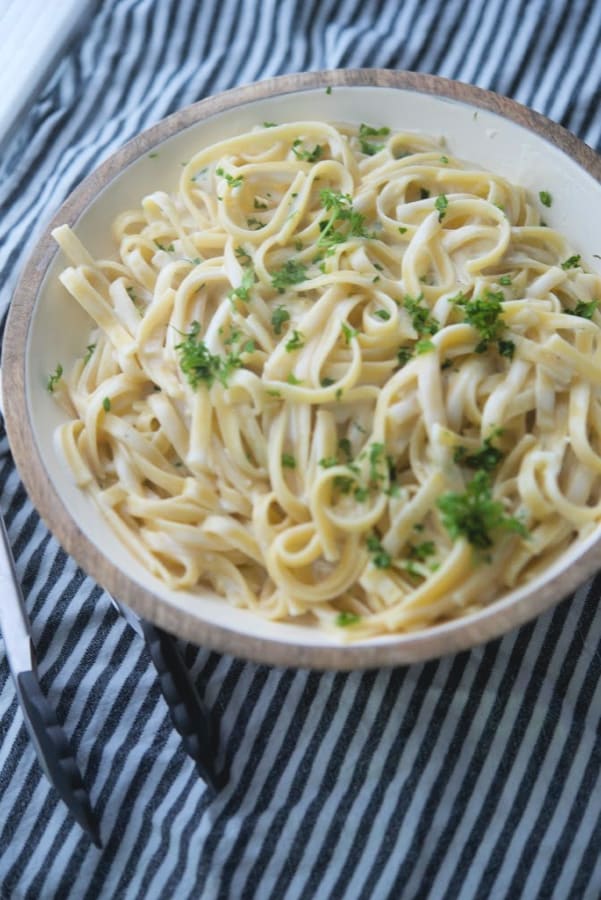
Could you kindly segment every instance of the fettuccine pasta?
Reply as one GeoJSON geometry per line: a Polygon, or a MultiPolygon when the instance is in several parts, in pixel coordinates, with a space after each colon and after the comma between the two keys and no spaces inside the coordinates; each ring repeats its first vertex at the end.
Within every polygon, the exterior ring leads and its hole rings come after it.
{"type": "Polygon", "coordinates": [[[230,604],[272,619],[308,622],[352,638],[419,629],[475,611],[544,569],[575,540],[591,533],[601,518],[601,405],[600,278],[586,272],[564,236],[541,223],[541,212],[553,202],[547,190],[531,199],[523,189],[450,155],[438,140],[377,126],[297,122],[263,126],[200,151],[183,168],[177,194],[155,191],[115,220],[116,260],[95,260],[66,225],[53,232],[70,263],[60,280],[95,323],[87,348],[66,374],[59,367],[48,383],[70,414],[56,439],[78,485],[93,498],[131,553],[169,588],[215,592],[230,604]]]}

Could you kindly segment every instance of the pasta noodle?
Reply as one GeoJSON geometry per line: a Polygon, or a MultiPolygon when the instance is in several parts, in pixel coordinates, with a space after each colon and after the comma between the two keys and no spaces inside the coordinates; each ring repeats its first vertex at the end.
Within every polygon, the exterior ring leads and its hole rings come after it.
{"type": "Polygon", "coordinates": [[[537,574],[578,538],[588,535],[601,519],[601,404],[600,277],[586,272],[564,237],[541,222],[538,203],[523,189],[450,155],[436,139],[381,127],[299,122],[261,127],[201,150],[184,166],[177,194],[156,190],[114,221],[117,260],[95,260],[66,225],[53,232],[69,263],[60,280],[95,323],[87,348],[68,373],[51,376],[50,385],[70,414],[57,433],[58,445],[78,485],[92,497],[124,543],[149,571],[171,588],[217,592],[227,603],[275,619],[307,622],[351,638],[419,629],[472,612],[537,574]]]}

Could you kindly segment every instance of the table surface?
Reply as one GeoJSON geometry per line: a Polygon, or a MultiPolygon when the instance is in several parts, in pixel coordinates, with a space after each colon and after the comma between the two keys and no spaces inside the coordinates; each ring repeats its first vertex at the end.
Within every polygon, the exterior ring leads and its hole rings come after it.
{"type": "MultiPolygon", "coordinates": [[[[274,669],[181,645],[220,725],[222,761],[230,768],[230,783],[214,800],[209,798],[173,729],[144,646],[112,608],[107,596],[69,559],[43,526],[22,489],[3,429],[0,433],[0,499],[32,623],[43,687],[71,741],[99,819],[105,849],[98,851],[75,824],[43,777],[26,734],[0,641],[0,894],[6,898],[313,898],[567,898],[598,898],[601,894],[601,805],[598,801],[601,764],[601,637],[600,584],[585,587],[538,620],[486,646],[424,665],[347,674],[274,669]]],[[[599,150],[601,143],[601,4],[592,0],[464,0],[448,3],[431,0],[265,0],[96,0],[91,5],[43,76],[21,78],[33,94],[19,114],[0,156],[0,301],[5,314],[22,265],[46,221],[80,179],[129,138],[175,109],[224,89],[285,72],[363,66],[411,69],[453,77],[504,93],[549,115],[599,150]]],[[[32,46],[19,65],[41,66],[32,46]]]]}

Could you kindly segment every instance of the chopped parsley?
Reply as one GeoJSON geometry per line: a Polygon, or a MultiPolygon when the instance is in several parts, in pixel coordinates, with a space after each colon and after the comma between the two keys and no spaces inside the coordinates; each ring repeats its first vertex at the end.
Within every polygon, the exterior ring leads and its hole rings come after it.
{"type": "Polygon", "coordinates": [[[292,150],[297,159],[313,163],[318,161],[322,158],[324,151],[324,146],[318,144],[311,150],[302,148],[302,142],[300,138],[293,141],[292,150]]]}
{"type": "Polygon", "coordinates": [[[430,196],[430,191],[427,189],[422,187],[421,189],[420,187],[420,199],[425,200],[423,199],[428,199],[430,196]]]}
{"type": "Polygon", "coordinates": [[[390,128],[385,126],[378,129],[362,123],[359,130],[359,138],[361,150],[364,154],[371,156],[375,154],[384,148],[384,144],[371,142],[365,139],[375,137],[387,137],[390,133],[390,128]]]}
{"type": "Polygon", "coordinates": [[[401,235],[404,235],[407,231],[408,230],[407,227],[402,226],[398,226],[398,230],[401,235]]]}
{"type": "Polygon", "coordinates": [[[251,258],[247,251],[242,247],[236,247],[234,251],[236,256],[243,266],[248,266],[251,262],[251,258]]]}
{"type": "Polygon", "coordinates": [[[290,338],[285,344],[285,348],[287,352],[292,352],[301,349],[304,345],[304,338],[303,333],[295,329],[294,329],[290,338]]]}
{"type": "Polygon", "coordinates": [[[475,298],[469,301],[463,294],[459,294],[451,300],[463,308],[465,315],[465,321],[479,332],[480,340],[475,349],[476,353],[483,353],[487,350],[489,343],[497,341],[499,345],[499,351],[504,355],[509,355],[508,343],[513,346],[512,342],[506,342],[499,340],[506,327],[501,315],[503,308],[502,304],[505,298],[503,293],[486,290],[484,298],[475,298]],[[503,350],[500,344],[504,345],[503,350]]]}
{"type": "Polygon", "coordinates": [[[350,344],[351,339],[355,337],[359,334],[358,330],[351,327],[345,322],[341,322],[341,329],[345,339],[346,345],[350,344]]]}
{"type": "Polygon", "coordinates": [[[282,304],[272,311],[271,320],[275,335],[281,335],[283,325],[290,320],[290,313],[282,304]]]}
{"type": "Polygon", "coordinates": [[[253,201],[253,205],[255,209],[263,210],[268,209],[268,204],[262,201],[257,197],[255,196],[253,201]]]}
{"type": "Polygon", "coordinates": [[[48,376],[47,383],[47,388],[48,392],[53,393],[56,386],[62,377],[63,373],[63,366],[59,363],[56,367],[55,372],[48,376]]]}
{"type": "Polygon", "coordinates": [[[444,164],[448,164],[449,163],[449,159],[446,155],[442,155],[440,158],[440,162],[444,164]]]}
{"type": "Polygon", "coordinates": [[[375,311],[374,315],[384,321],[386,321],[390,320],[391,316],[391,315],[387,310],[383,309],[380,309],[375,311]]]}
{"type": "Polygon", "coordinates": [[[281,293],[285,292],[286,287],[306,280],[306,266],[293,259],[288,259],[283,267],[273,272],[272,279],[272,286],[281,293]]]}
{"type": "Polygon", "coordinates": [[[232,301],[239,300],[247,303],[250,298],[250,291],[255,282],[255,275],[253,267],[248,267],[244,270],[240,286],[229,291],[228,296],[232,301]]]}
{"type": "Polygon", "coordinates": [[[510,275],[504,275],[499,278],[499,284],[503,286],[508,286],[512,284],[512,280],[510,275]]]}
{"type": "Polygon", "coordinates": [[[581,255],[573,255],[561,263],[561,268],[566,270],[579,267],[581,263],[581,255]]]}
{"type": "Polygon", "coordinates": [[[435,207],[438,212],[438,219],[441,223],[447,212],[448,206],[448,198],[443,194],[439,194],[435,201],[435,207]]]}
{"type": "Polygon", "coordinates": [[[425,354],[435,350],[435,345],[431,340],[427,339],[418,340],[415,346],[416,352],[419,355],[425,354]]]}
{"type": "Polygon", "coordinates": [[[325,210],[329,213],[329,217],[318,222],[321,234],[317,244],[332,249],[335,244],[342,243],[353,237],[370,237],[365,227],[365,217],[353,208],[351,195],[329,189],[322,189],[320,193],[320,198],[325,210]]]}
{"type": "Polygon", "coordinates": [[[550,208],[552,204],[552,197],[550,193],[546,191],[539,191],[539,198],[541,202],[545,207],[550,208]]]}
{"type": "Polygon", "coordinates": [[[426,306],[422,306],[423,295],[421,293],[417,298],[413,298],[408,295],[404,296],[403,305],[411,317],[413,327],[420,336],[426,334],[432,335],[438,332],[439,328],[439,323],[431,314],[430,309],[426,306]]]}
{"type": "Polygon", "coordinates": [[[241,348],[237,346],[242,333],[235,331],[225,343],[231,347],[228,353],[223,357],[217,354],[212,354],[204,342],[199,336],[200,330],[200,323],[194,320],[191,324],[188,334],[183,335],[185,339],[175,346],[179,354],[180,367],[191,387],[195,390],[202,382],[209,388],[217,378],[224,387],[227,387],[228,379],[235,369],[242,367],[241,353],[251,353],[255,349],[253,341],[246,341],[241,348]]]}
{"type": "Polygon", "coordinates": [[[335,379],[326,376],[321,379],[320,384],[322,387],[326,388],[334,384],[335,384],[335,379]]]}
{"type": "Polygon", "coordinates": [[[296,462],[295,457],[287,453],[283,453],[281,457],[281,462],[283,467],[289,468],[293,469],[296,468],[296,462]]]}
{"type": "Polygon", "coordinates": [[[102,405],[105,412],[109,412],[111,408],[111,402],[110,397],[106,396],[103,398],[102,405]]]}
{"type": "Polygon", "coordinates": [[[244,179],[244,175],[233,176],[230,174],[225,172],[223,168],[216,168],[216,174],[221,177],[225,178],[226,181],[231,188],[235,188],[240,186],[244,179]]]}
{"type": "Polygon", "coordinates": [[[289,373],[286,380],[291,385],[298,385],[302,384],[302,380],[299,380],[292,372],[290,373],[289,373]]]}
{"type": "Polygon", "coordinates": [[[515,352],[515,343],[510,340],[502,340],[497,341],[498,352],[499,350],[500,355],[508,358],[512,360],[515,352]]]}
{"type": "Polygon", "coordinates": [[[409,558],[414,560],[425,561],[430,556],[434,555],[436,552],[436,547],[434,541],[425,541],[417,545],[409,545],[409,558]]]}
{"type": "Polygon", "coordinates": [[[247,226],[253,230],[259,230],[265,227],[265,223],[261,222],[261,221],[254,217],[247,218],[247,226]]]}
{"type": "Polygon", "coordinates": [[[400,347],[397,353],[397,359],[399,367],[401,368],[409,362],[412,358],[412,350],[407,347],[400,347]]]}
{"type": "Polygon", "coordinates": [[[389,568],[392,563],[391,555],[384,549],[378,536],[374,532],[372,534],[368,536],[366,542],[367,548],[371,555],[371,561],[376,568],[382,569],[389,568]]]}
{"type": "Polygon", "coordinates": [[[324,457],[318,461],[318,465],[325,469],[334,467],[340,464],[338,458],[335,456],[331,456],[329,457],[324,457]]]}
{"type": "Polygon", "coordinates": [[[96,343],[87,345],[85,355],[83,361],[84,367],[89,362],[96,348],[96,343]]]}
{"type": "MultiPolygon", "coordinates": [[[[361,621],[361,617],[357,614],[344,611],[338,614],[335,619],[335,624],[340,627],[345,627],[352,626],[359,623],[361,621]]],[[[330,88],[326,90],[327,94],[332,89],[330,88]]]]}
{"type": "Polygon", "coordinates": [[[525,527],[516,517],[507,516],[503,504],[499,501],[493,499],[490,477],[486,471],[478,470],[467,485],[464,493],[450,492],[443,495],[437,501],[437,506],[441,513],[442,523],[452,539],[465,537],[472,546],[480,550],[492,547],[495,532],[504,531],[515,533],[525,537],[529,535],[525,527]]]}
{"type": "Polygon", "coordinates": [[[277,123],[268,121],[264,121],[266,122],[263,122],[263,127],[266,128],[276,127],[277,123]]]}
{"type": "Polygon", "coordinates": [[[479,450],[473,453],[469,453],[467,448],[463,446],[456,446],[454,453],[454,459],[455,463],[466,466],[473,469],[483,470],[487,472],[493,471],[503,458],[505,454],[500,449],[492,445],[492,440],[503,432],[497,428],[492,434],[485,438],[482,446],[479,450]]]}
{"type": "Polygon", "coordinates": [[[158,249],[167,252],[174,252],[174,244],[171,242],[170,244],[166,245],[163,244],[157,240],[153,240],[158,249]]]}
{"type": "Polygon", "coordinates": [[[565,312],[571,315],[581,317],[587,319],[591,319],[597,307],[599,301],[595,300],[589,301],[591,302],[578,301],[575,307],[571,309],[566,309],[565,312]]]}

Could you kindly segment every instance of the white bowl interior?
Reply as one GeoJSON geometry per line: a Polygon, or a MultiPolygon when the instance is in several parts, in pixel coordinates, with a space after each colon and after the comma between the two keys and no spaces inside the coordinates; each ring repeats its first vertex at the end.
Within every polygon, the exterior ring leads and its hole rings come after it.
{"type": "MultiPolygon", "coordinates": [[[[115,257],[110,228],[113,219],[122,210],[138,206],[142,197],[153,189],[176,190],[182,164],[203,147],[267,121],[322,120],[336,122],[364,122],[441,137],[452,153],[524,186],[536,196],[541,189],[552,192],[553,206],[544,212],[546,221],[569,237],[577,253],[581,253],[589,270],[601,270],[601,265],[594,255],[600,248],[597,232],[591,226],[601,205],[601,185],[565,153],[540,136],[504,117],[462,102],[404,89],[358,86],[297,92],[255,101],[215,115],[172,136],[153,149],[153,158],[146,152],[109,183],[76,223],[77,234],[95,257],[115,257]]],[[[35,437],[49,477],[80,529],[117,566],[128,573],[129,577],[171,606],[213,624],[255,637],[309,646],[340,646],[336,638],[306,626],[268,622],[244,610],[233,609],[216,597],[169,590],[124,549],[93,504],[73,484],[70,473],[55,451],[53,434],[65,416],[46,390],[47,377],[60,361],[66,368],[85,351],[92,322],[62,287],[57,277],[66,262],[60,253],[53,259],[39,292],[31,324],[27,352],[27,396],[35,437]]],[[[508,610],[536,584],[547,583],[597,539],[597,531],[585,541],[573,546],[540,577],[496,602],[508,610]]],[[[372,638],[364,644],[398,643],[404,636],[372,638]]],[[[456,630],[457,622],[437,626],[437,630],[456,630]]]]}

